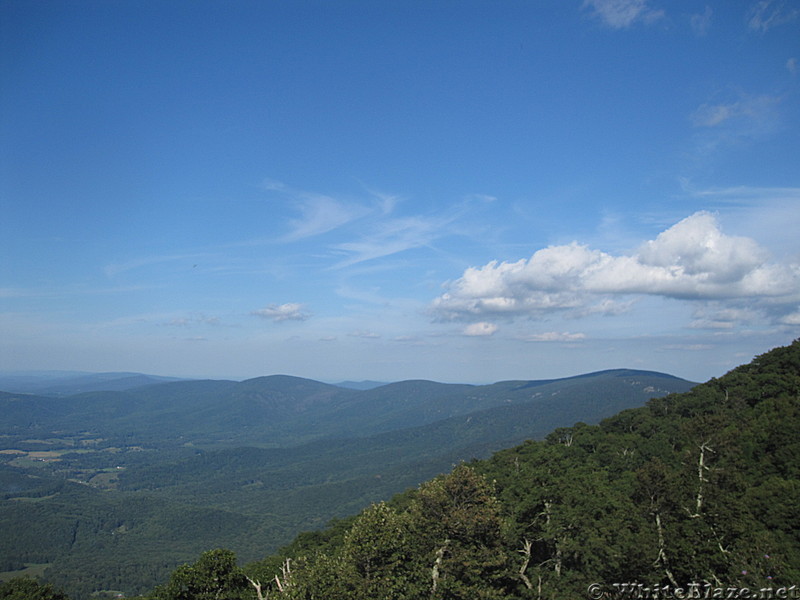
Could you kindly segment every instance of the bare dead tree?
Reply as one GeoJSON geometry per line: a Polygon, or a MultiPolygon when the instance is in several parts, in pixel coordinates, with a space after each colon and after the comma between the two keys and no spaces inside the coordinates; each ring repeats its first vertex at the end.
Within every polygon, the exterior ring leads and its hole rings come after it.
{"type": "Polygon", "coordinates": [[[262,585],[260,581],[254,580],[249,577],[245,576],[247,580],[255,589],[258,600],[266,600],[270,592],[267,592],[267,596],[264,596],[262,592],[262,585]]]}
{"type": "Polygon", "coordinates": [[[660,513],[656,510],[655,513],[655,520],[657,529],[659,548],[658,554],[653,564],[656,566],[660,565],[663,569],[665,574],[674,587],[679,587],[679,586],[674,576],[669,568],[669,562],[665,548],[666,546],[664,533],[661,521],[660,513]]]}
{"type": "Polygon", "coordinates": [[[524,561],[519,570],[519,575],[525,585],[529,590],[533,588],[532,583],[525,573],[529,565],[531,558],[532,543],[528,539],[524,539],[522,549],[517,552],[521,553],[524,557],[524,561]]]}
{"type": "MultiPolygon", "coordinates": [[[[281,594],[285,594],[291,585],[292,572],[291,571],[291,559],[287,558],[281,566],[281,574],[274,577],[278,592],[281,594]]],[[[257,600],[268,600],[270,593],[269,589],[264,590],[263,585],[260,581],[252,579],[245,575],[246,579],[254,589],[257,596],[257,600]]]]}
{"type": "Polygon", "coordinates": [[[276,584],[280,593],[285,593],[291,584],[291,579],[292,575],[291,570],[291,561],[288,557],[281,566],[281,576],[276,575],[275,578],[276,584]]]}
{"type": "Polygon", "coordinates": [[[444,559],[444,555],[451,540],[446,539],[443,546],[438,549],[436,553],[436,558],[433,565],[431,574],[432,578],[431,595],[435,594],[440,576],[441,567],[444,559]]]}
{"type": "Polygon", "coordinates": [[[703,441],[698,447],[700,451],[698,459],[697,470],[697,492],[695,498],[695,503],[694,512],[685,508],[690,518],[700,518],[701,512],[704,500],[704,484],[708,482],[705,473],[711,469],[706,465],[706,452],[714,453],[714,450],[708,445],[708,441],[703,441]]]}

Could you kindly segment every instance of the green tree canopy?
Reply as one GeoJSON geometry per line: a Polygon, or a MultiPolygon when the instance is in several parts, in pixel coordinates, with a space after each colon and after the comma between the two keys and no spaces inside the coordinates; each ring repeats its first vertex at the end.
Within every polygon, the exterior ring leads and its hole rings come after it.
{"type": "Polygon", "coordinates": [[[57,590],[51,584],[41,584],[34,580],[26,577],[15,577],[8,581],[0,584],[0,600],[69,600],[68,596],[62,592],[57,590]]]}
{"type": "Polygon", "coordinates": [[[240,600],[253,598],[253,592],[242,570],[237,566],[235,554],[231,550],[217,549],[203,553],[195,563],[181,566],[173,572],[168,583],[164,586],[157,588],[152,596],[152,600],[240,600]]]}

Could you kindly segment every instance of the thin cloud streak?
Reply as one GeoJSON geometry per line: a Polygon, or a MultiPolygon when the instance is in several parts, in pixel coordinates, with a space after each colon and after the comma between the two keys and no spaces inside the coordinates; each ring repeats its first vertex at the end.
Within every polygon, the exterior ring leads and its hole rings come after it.
{"type": "MultiPolygon", "coordinates": [[[[398,254],[412,249],[429,247],[437,240],[447,236],[465,234],[456,224],[460,220],[468,216],[474,208],[469,198],[463,202],[453,204],[444,211],[431,215],[421,214],[401,215],[403,204],[399,196],[367,189],[370,197],[359,203],[353,201],[345,202],[328,195],[316,194],[290,189],[282,184],[272,182],[266,185],[267,189],[290,195],[303,214],[303,219],[290,219],[291,232],[273,241],[281,243],[290,243],[325,234],[345,239],[326,244],[331,256],[340,258],[328,268],[338,270],[362,263],[398,254]]],[[[488,201],[486,196],[477,196],[483,205],[488,201]]],[[[252,245],[264,243],[259,241],[252,245]]]]}
{"type": "Polygon", "coordinates": [[[532,342],[543,342],[550,343],[554,342],[567,343],[574,343],[583,341],[588,337],[582,333],[558,332],[552,331],[537,334],[533,334],[522,337],[523,341],[532,342]]]}
{"type": "Polygon", "coordinates": [[[734,102],[715,104],[704,104],[697,108],[691,116],[692,124],[696,127],[714,128],[734,119],[742,119],[754,123],[760,123],[771,122],[775,117],[775,108],[781,101],[780,96],[760,95],[752,97],[748,96],[734,102]]]}
{"type": "Polygon", "coordinates": [[[749,201],[783,199],[800,200],[800,188],[796,187],[768,187],[746,186],[720,187],[714,187],[703,189],[696,189],[692,187],[690,182],[684,180],[684,189],[688,192],[697,197],[718,197],[730,199],[741,199],[749,201]]]}
{"type": "Polygon", "coordinates": [[[358,241],[346,242],[334,245],[332,249],[350,256],[338,263],[332,268],[339,269],[367,261],[400,253],[411,249],[429,246],[438,238],[450,233],[446,228],[453,220],[446,218],[429,218],[417,216],[411,217],[388,219],[376,224],[372,232],[364,236],[358,241]]]}
{"type": "Polygon", "coordinates": [[[427,246],[440,237],[449,233],[448,228],[458,216],[459,212],[450,216],[427,216],[421,215],[395,216],[401,202],[397,196],[369,190],[370,198],[362,203],[346,202],[327,195],[311,193],[290,188],[280,183],[270,181],[264,184],[266,189],[290,196],[303,218],[289,220],[291,231],[276,241],[284,243],[291,243],[335,232],[340,237],[351,238],[346,241],[334,242],[327,245],[334,255],[347,255],[333,265],[331,269],[340,269],[368,261],[400,253],[408,250],[427,246]]]}

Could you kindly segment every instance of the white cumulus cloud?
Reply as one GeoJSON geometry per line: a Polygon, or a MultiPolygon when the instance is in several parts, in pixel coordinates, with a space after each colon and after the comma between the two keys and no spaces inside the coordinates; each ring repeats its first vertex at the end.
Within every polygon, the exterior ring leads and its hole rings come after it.
{"type": "Polygon", "coordinates": [[[781,323],[792,326],[800,326],[800,309],[799,311],[783,316],[781,319],[781,323]]]}
{"type": "Polygon", "coordinates": [[[463,331],[464,335],[471,336],[491,336],[498,330],[498,326],[495,324],[487,322],[477,322],[469,325],[463,331]]]}
{"type": "Polygon", "coordinates": [[[279,322],[291,320],[302,321],[309,319],[310,315],[305,309],[305,305],[298,303],[285,303],[280,305],[272,304],[260,309],[252,311],[252,315],[257,316],[271,320],[275,322],[279,322]]]}
{"type": "Polygon", "coordinates": [[[482,267],[469,267],[458,280],[446,284],[447,291],[432,302],[432,313],[440,320],[482,321],[489,317],[540,317],[559,310],[576,319],[594,314],[618,314],[630,308],[630,297],[620,300],[617,296],[649,295],[692,300],[762,299],[772,306],[796,303],[800,293],[800,266],[769,264],[767,252],[750,238],[726,235],[722,232],[715,216],[707,212],[697,212],[643,244],[631,255],[615,256],[579,243],[547,247],[536,252],[528,259],[511,262],[492,261],[482,267]]]}

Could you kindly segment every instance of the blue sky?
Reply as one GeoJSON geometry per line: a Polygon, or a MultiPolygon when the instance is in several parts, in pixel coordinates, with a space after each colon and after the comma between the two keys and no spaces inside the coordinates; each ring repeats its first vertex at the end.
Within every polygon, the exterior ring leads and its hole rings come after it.
{"type": "Polygon", "coordinates": [[[2,0],[0,15],[0,370],[65,369],[236,378],[283,373],[329,381],[425,379],[471,382],[558,377],[617,367],[661,370],[700,382],[800,336],[800,3],[795,0],[690,1],[666,0],[171,2],[141,0],[43,2],[2,0]]]}

